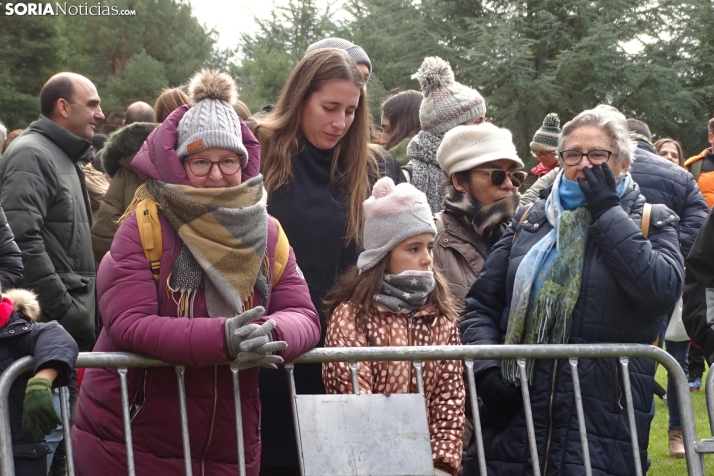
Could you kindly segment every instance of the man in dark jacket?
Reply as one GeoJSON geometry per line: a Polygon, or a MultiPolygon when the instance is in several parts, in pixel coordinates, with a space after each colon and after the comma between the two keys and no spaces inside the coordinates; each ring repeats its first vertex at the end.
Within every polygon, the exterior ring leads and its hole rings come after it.
{"type": "MultiPolygon", "coordinates": [[[[96,123],[104,119],[97,90],[88,78],[72,73],[60,73],[49,79],[40,92],[41,114],[6,151],[0,166],[0,200],[22,255],[24,274],[22,286],[37,293],[41,308],[40,322],[58,321],[74,339],[80,351],[91,351],[95,341],[95,286],[96,274],[90,234],[91,220],[91,206],[85,183],[83,167],[91,158],[91,141],[96,123]]],[[[73,420],[77,398],[76,371],[70,385],[70,420],[73,420]]],[[[54,438],[48,438],[51,447],[54,438]]]]}
{"type": "Polygon", "coordinates": [[[12,231],[8,225],[4,211],[0,207],[0,289],[10,289],[15,288],[21,285],[23,278],[23,265],[20,250],[15,242],[12,231]]]}
{"type": "Polygon", "coordinates": [[[76,341],[81,351],[90,351],[94,343],[95,285],[95,268],[90,239],[91,209],[84,178],[83,165],[91,158],[90,143],[96,122],[104,119],[99,104],[100,100],[94,85],[84,77],[69,73],[61,73],[51,78],[41,90],[42,115],[9,147],[0,166],[0,200],[22,255],[25,273],[22,285],[38,294],[42,311],[41,321],[58,320],[76,341]]]}
{"type": "Polygon", "coordinates": [[[692,341],[701,347],[702,353],[705,357],[710,357],[714,352],[714,307],[711,303],[714,296],[714,256],[710,245],[714,239],[714,220],[710,212],[686,260],[684,296],[683,322],[688,334],[692,341]]]}

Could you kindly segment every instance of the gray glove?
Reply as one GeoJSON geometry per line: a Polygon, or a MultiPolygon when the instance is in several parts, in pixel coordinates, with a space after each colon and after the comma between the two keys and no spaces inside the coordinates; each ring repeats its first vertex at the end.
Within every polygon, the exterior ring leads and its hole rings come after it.
{"type": "Polygon", "coordinates": [[[276,326],[275,320],[270,319],[262,324],[251,324],[251,322],[263,316],[265,310],[261,305],[226,320],[224,329],[227,346],[230,355],[238,364],[245,364],[244,368],[259,366],[271,368],[277,368],[277,364],[281,364],[284,360],[279,356],[270,354],[287,348],[287,343],[283,341],[273,342],[271,332],[276,326]]]}

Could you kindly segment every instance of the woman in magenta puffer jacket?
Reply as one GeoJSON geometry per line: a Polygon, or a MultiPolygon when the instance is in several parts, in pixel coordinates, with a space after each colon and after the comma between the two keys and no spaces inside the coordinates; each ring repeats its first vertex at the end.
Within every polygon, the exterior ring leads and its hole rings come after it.
{"type": "MultiPolygon", "coordinates": [[[[275,250],[279,229],[277,221],[267,215],[262,178],[258,173],[259,150],[244,145],[255,141],[230,108],[236,87],[228,76],[202,71],[191,81],[192,105],[179,108],[151,134],[131,164],[148,184],[136,194],[153,197],[159,206],[163,246],[159,283],[155,282],[141,242],[134,212],[126,215],[98,271],[97,286],[99,309],[105,324],[93,351],[106,352],[128,351],[156,358],[171,364],[185,366],[187,411],[193,474],[234,475],[239,472],[232,377],[227,362],[237,359],[252,368],[240,372],[244,445],[247,475],[258,476],[260,461],[260,401],[258,389],[258,366],[290,361],[315,346],[320,336],[320,323],[292,251],[279,281],[272,286],[275,250]]],[[[183,474],[184,467],[176,373],[173,367],[128,369],[128,383],[136,475],[183,474]]],[[[80,393],[76,422],[72,434],[77,475],[127,475],[119,375],[115,368],[87,369],[80,393]]]]}

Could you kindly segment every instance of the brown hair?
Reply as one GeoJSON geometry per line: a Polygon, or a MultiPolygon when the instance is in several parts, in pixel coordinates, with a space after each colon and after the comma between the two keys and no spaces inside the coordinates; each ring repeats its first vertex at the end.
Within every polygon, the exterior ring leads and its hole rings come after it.
{"type": "Polygon", "coordinates": [[[233,107],[236,113],[244,122],[251,118],[252,114],[250,110],[246,104],[239,100],[237,100],[233,107]]]}
{"type": "Polygon", "coordinates": [[[671,138],[664,138],[657,140],[654,145],[658,154],[661,148],[661,147],[667,143],[672,143],[676,148],[678,152],[679,156],[679,163],[680,167],[684,167],[685,160],[681,144],[677,141],[671,138]]]}
{"type": "Polygon", "coordinates": [[[419,116],[419,111],[423,96],[421,92],[414,90],[409,90],[396,93],[383,102],[382,107],[382,114],[390,120],[391,136],[385,147],[388,150],[401,143],[404,139],[413,137],[421,130],[421,126],[419,116]]]}
{"type": "Polygon", "coordinates": [[[24,130],[25,129],[15,129],[8,133],[6,138],[2,145],[2,148],[0,152],[0,155],[4,154],[4,153],[12,141],[16,139],[24,130]]]}
{"type": "Polygon", "coordinates": [[[349,81],[360,88],[361,93],[352,124],[343,137],[332,150],[331,182],[339,186],[345,193],[348,211],[346,239],[360,243],[364,214],[362,203],[370,194],[370,179],[378,176],[376,156],[377,147],[369,144],[370,132],[370,120],[363,78],[354,61],[342,50],[329,48],[316,50],[308,54],[296,65],[283,88],[275,108],[267,117],[259,118],[254,132],[261,144],[261,171],[269,194],[291,181],[293,175],[292,157],[296,154],[303,136],[300,126],[303,105],[328,82],[334,80],[349,81]]]}
{"type": "Polygon", "coordinates": [[[713,118],[709,120],[708,125],[708,129],[709,133],[713,133],[714,135],[714,118],[713,118]]]}
{"type": "Polygon", "coordinates": [[[156,121],[161,124],[174,110],[183,105],[188,104],[189,100],[188,96],[178,88],[167,88],[169,89],[164,89],[157,99],[154,105],[154,109],[156,116],[156,121]]]}
{"type": "MultiPolygon", "coordinates": [[[[355,323],[365,330],[370,311],[374,301],[374,296],[379,293],[384,277],[389,254],[374,267],[360,274],[358,268],[354,266],[344,273],[327,297],[324,302],[329,322],[336,308],[343,303],[351,303],[355,309],[355,323]]],[[[439,314],[454,322],[460,321],[461,305],[449,289],[447,280],[438,270],[434,269],[435,288],[426,302],[434,306],[439,314]]]]}

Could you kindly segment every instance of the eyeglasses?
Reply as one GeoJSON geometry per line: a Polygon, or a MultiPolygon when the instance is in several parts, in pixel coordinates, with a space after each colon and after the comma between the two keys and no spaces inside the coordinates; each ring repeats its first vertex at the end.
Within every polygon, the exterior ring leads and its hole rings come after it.
{"type": "Polygon", "coordinates": [[[507,178],[511,178],[510,179],[514,187],[518,188],[524,183],[527,173],[522,171],[516,171],[510,172],[500,169],[474,169],[476,170],[490,174],[491,183],[496,186],[501,186],[507,178]]]}
{"type": "Polygon", "coordinates": [[[213,161],[207,158],[197,157],[188,160],[189,167],[192,173],[198,177],[204,177],[210,174],[215,164],[218,165],[219,169],[223,175],[235,175],[241,168],[241,157],[237,156],[224,157],[218,161],[213,161]]]}
{"type": "Polygon", "coordinates": [[[606,150],[595,149],[587,153],[583,153],[579,151],[571,150],[567,150],[560,152],[560,157],[566,165],[573,166],[580,164],[584,155],[592,165],[598,166],[608,161],[613,152],[606,150]]]}

